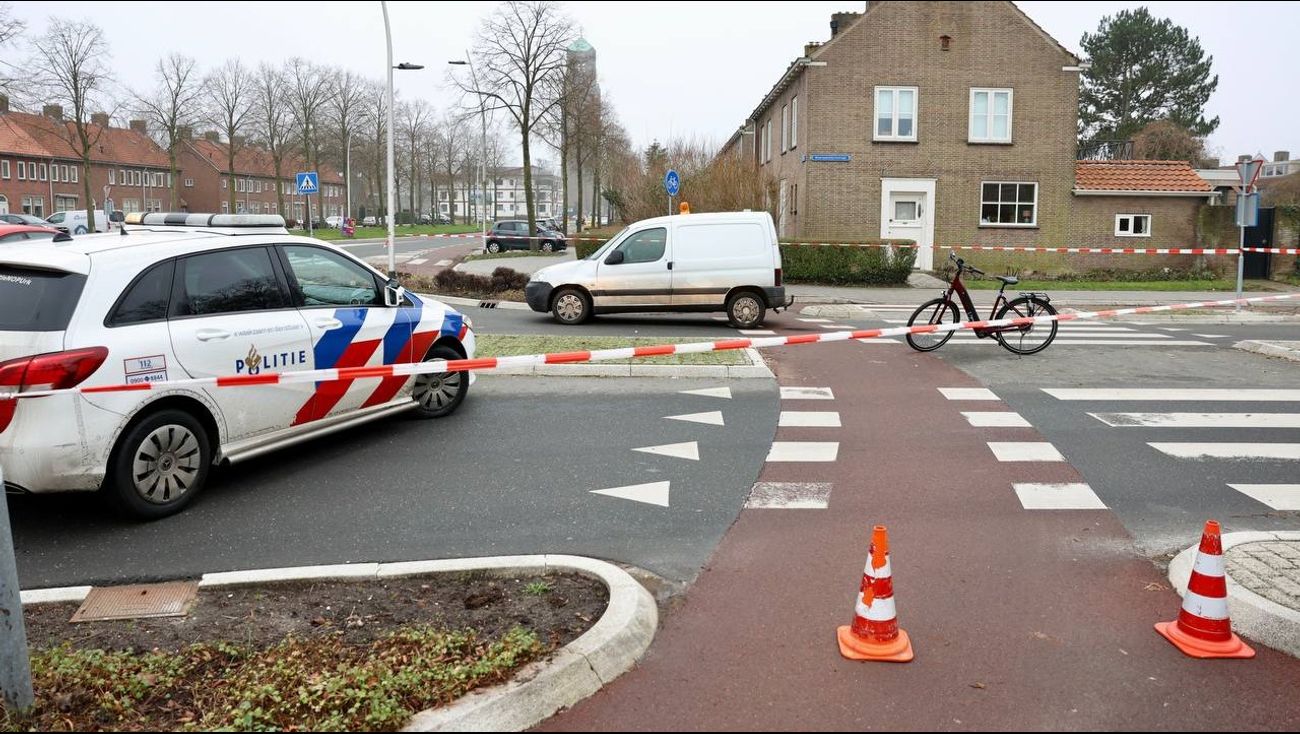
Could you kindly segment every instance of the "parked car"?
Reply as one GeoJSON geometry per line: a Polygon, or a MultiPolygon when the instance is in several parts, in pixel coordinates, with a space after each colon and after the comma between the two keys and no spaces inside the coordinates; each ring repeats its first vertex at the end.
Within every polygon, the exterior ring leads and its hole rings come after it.
{"type": "MultiPolygon", "coordinates": [[[[508,220],[495,223],[487,236],[485,247],[488,252],[493,253],[515,249],[530,250],[529,223],[525,220],[508,220]]],[[[539,221],[538,225],[539,249],[544,252],[563,251],[566,247],[566,241],[563,234],[556,230],[544,227],[539,221]]]]}
{"type": "MultiPolygon", "coordinates": [[[[72,234],[87,234],[89,230],[89,216],[87,210],[69,210],[55,213],[48,218],[48,223],[60,231],[72,234]]],[[[111,228],[108,217],[103,210],[94,210],[95,232],[108,232],[111,228]]]]}
{"type": "Polygon", "coordinates": [[[342,227],[345,218],[337,215],[328,217],[324,220],[327,227],[335,229],[338,229],[342,227]]]}
{"type": "Polygon", "coordinates": [[[452,221],[449,215],[443,214],[437,214],[434,218],[434,223],[441,225],[450,225],[452,221]]]}
{"type": "Polygon", "coordinates": [[[774,222],[766,211],[669,216],[645,220],[629,226],[585,259],[553,265],[537,271],[524,290],[528,304],[534,311],[550,312],[562,324],[580,324],[594,313],[670,311],[725,312],[732,326],[748,329],[762,324],[768,309],[780,310],[791,305],[783,285],[781,256],[774,222]]]}
{"type": "Polygon", "coordinates": [[[32,226],[24,224],[19,225],[5,223],[0,225],[0,244],[9,244],[36,240],[41,241],[51,241],[57,236],[67,236],[51,226],[32,226]]]}
{"type": "Polygon", "coordinates": [[[0,215],[0,223],[44,227],[49,227],[51,226],[48,220],[28,214],[20,213],[5,213],[0,215]]]}
{"type": "MultiPolygon", "coordinates": [[[[0,309],[0,392],[151,383],[232,375],[254,375],[361,365],[400,364],[474,357],[476,340],[469,319],[441,303],[409,293],[357,258],[323,241],[289,234],[279,215],[150,214],[128,218],[125,237],[85,237],[54,247],[31,243],[0,247],[0,303],[25,306],[0,309]]],[[[235,388],[178,384],[159,390],[106,391],[0,402],[0,458],[7,490],[35,493],[99,489],[125,512],[144,519],[180,512],[202,489],[214,465],[237,462],[400,412],[434,419],[452,414],[464,400],[474,379],[466,372],[365,380],[283,382],[235,388]]]]}
{"type": "Polygon", "coordinates": [[[362,225],[368,227],[373,226],[377,226],[378,222],[377,218],[374,216],[365,216],[362,221],[362,225]]]}

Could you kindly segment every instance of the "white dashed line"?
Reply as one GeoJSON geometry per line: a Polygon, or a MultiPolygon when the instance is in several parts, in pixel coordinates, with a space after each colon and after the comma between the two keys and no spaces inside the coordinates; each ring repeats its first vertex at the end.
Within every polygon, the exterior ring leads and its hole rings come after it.
{"type": "Polygon", "coordinates": [[[591,493],[613,497],[648,504],[664,507],[669,507],[670,481],[665,481],[650,483],[598,490],[591,490],[591,493]]]}
{"type": "Polygon", "coordinates": [[[853,340],[860,343],[869,345],[874,344],[881,344],[888,345],[890,344],[897,345],[904,343],[897,339],[881,338],[864,338],[853,340]]]}
{"type": "Polygon", "coordinates": [[[720,411],[711,411],[692,414],[687,414],[675,416],[668,416],[664,419],[698,423],[708,425],[721,426],[725,426],[723,415],[720,411]]]}
{"type": "Polygon", "coordinates": [[[1000,399],[993,392],[985,388],[937,388],[949,401],[995,401],[1000,399]]]}
{"type": "Polygon", "coordinates": [[[822,324],[823,323],[831,323],[832,319],[818,318],[800,318],[796,320],[806,323],[822,324]]]}
{"type": "Polygon", "coordinates": [[[425,264],[428,260],[425,258],[419,258],[415,259],[407,260],[407,264],[414,265],[420,265],[425,264]]]}
{"type": "Polygon", "coordinates": [[[963,412],[962,414],[973,427],[1032,427],[1030,423],[1018,413],[1007,411],[997,412],[963,412]]]}
{"type": "Polygon", "coordinates": [[[727,387],[720,387],[718,388],[709,388],[690,390],[679,391],[680,394],[730,399],[732,398],[731,388],[727,387]]]}
{"type": "Polygon", "coordinates": [[[833,390],[828,387],[780,387],[780,398],[784,400],[834,400],[833,390]]]}
{"type": "Polygon", "coordinates": [[[1139,401],[1249,402],[1300,402],[1300,389],[1175,388],[1169,389],[1135,388],[1042,388],[1043,392],[1061,401],[1109,401],[1116,402],[1139,401]]]}
{"type": "Polygon", "coordinates": [[[1292,413],[1088,413],[1105,424],[1114,427],[1177,428],[1235,428],[1239,429],[1256,428],[1300,428],[1300,414],[1292,413]]]}
{"type": "Polygon", "coordinates": [[[745,509],[827,509],[833,484],[829,483],[799,483],[759,482],[754,485],[745,504],[745,509]]]}
{"type": "Polygon", "coordinates": [[[1300,484],[1229,484],[1228,486],[1275,510],[1282,511],[1300,511],[1300,484]]]}
{"type": "Polygon", "coordinates": [[[743,330],[738,330],[740,334],[748,336],[774,336],[776,331],[768,330],[743,330]]]}
{"type": "Polygon", "coordinates": [[[1148,445],[1160,452],[1177,458],[1196,459],[1223,459],[1300,460],[1300,443],[1149,443],[1148,445]]]}
{"type": "Polygon", "coordinates": [[[778,427],[812,427],[835,428],[841,427],[840,414],[834,411],[780,411],[778,427]]]}
{"type": "Polygon", "coordinates": [[[649,454],[699,461],[700,460],[698,442],[686,442],[680,443],[638,448],[632,450],[649,454]]]}
{"type": "Polygon", "coordinates": [[[454,261],[449,259],[443,259],[435,263],[435,266],[440,267],[446,267],[452,265],[454,261]]]}
{"type": "Polygon", "coordinates": [[[999,462],[1063,462],[1066,460],[1050,442],[986,442],[989,447],[999,462]]]}
{"type": "Polygon", "coordinates": [[[1012,486],[1025,510],[1106,510],[1106,506],[1088,484],[1080,483],[1046,484],[1030,483],[1017,483],[1012,486]]]}
{"type": "Polygon", "coordinates": [[[1208,339],[1215,339],[1230,338],[1225,335],[1203,334],[1194,334],[1192,335],[1199,338],[1208,339]]]}
{"type": "Polygon", "coordinates": [[[839,442],[816,442],[774,441],[767,458],[767,462],[833,462],[837,459],[839,442]]]}

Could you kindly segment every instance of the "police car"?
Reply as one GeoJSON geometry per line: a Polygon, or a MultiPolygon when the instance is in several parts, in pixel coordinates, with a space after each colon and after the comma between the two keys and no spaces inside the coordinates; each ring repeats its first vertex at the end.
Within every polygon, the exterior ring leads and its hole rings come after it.
{"type": "MultiPolygon", "coordinates": [[[[86,235],[65,243],[12,243],[0,248],[0,393],[109,385],[473,358],[476,343],[470,320],[444,304],[409,293],[348,253],[315,239],[288,235],[283,218],[273,215],[167,214],[129,215],[120,233],[86,235]]],[[[158,386],[149,390],[66,394],[0,401],[0,466],[7,491],[32,492],[102,489],[126,514],[152,519],[180,511],[203,487],[214,464],[242,460],[402,411],[434,419],[453,413],[473,383],[470,373],[454,373],[233,387],[158,386]]]]}

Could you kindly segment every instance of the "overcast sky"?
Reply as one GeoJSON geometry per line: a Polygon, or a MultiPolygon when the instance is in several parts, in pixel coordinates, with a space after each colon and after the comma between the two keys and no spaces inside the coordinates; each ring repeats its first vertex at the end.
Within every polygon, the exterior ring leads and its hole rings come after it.
{"type": "MultiPolygon", "coordinates": [[[[600,77],[633,141],[639,145],[676,136],[699,136],[721,143],[739,126],[807,41],[828,39],[831,12],[863,9],[863,2],[710,2],[570,2],[563,4],[597,51],[600,77]]],[[[207,69],[234,55],[251,64],[298,56],[351,68],[381,79],[385,68],[384,30],[379,2],[100,2],[16,2],[15,14],[29,23],[29,34],[43,30],[50,15],[91,21],[102,26],[113,40],[113,61],[121,82],[136,89],[150,85],[156,59],[175,50],[193,56],[207,69]]],[[[1189,29],[1213,56],[1220,87],[1208,104],[1207,117],[1221,116],[1221,127],[1210,138],[1210,150],[1227,160],[1239,153],[1287,149],[1300,156],[1300,98],[1293,44],[1300,36],[1300,2],[1020,2],[1021,7],[1060,42],[1077,53],[1082,33],[1095,30],[1099,19],[1122,8],[1147,5],[1157,17],[1168,17],[1189,29]]],[[[424,71],[395,72],[401,97],[425,97],[441,109],[457,102],[446,81],[447,59],[462,57],[493,2],[390,2],[396,60],[426,64],[424,71]]]]}

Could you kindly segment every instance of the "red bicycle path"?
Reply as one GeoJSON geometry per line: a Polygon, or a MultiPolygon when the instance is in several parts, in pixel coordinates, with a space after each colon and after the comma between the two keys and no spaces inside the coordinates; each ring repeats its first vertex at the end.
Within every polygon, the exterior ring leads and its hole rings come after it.
{"type": "MultiPolygon", "coordinates": [[[[1256,660],[1204,661],[1187,658],[1152,630],[1155,622],[1175,619],[1180,603],[1161,571],[1135,551],[1132,541],[1111,511],[1025,511],[1011,488],[1014,482],[1083,482],[1069,463],[999,463],[986,441],[1043,441],[1033,428],[974,428],[959,412],[1009,410],[1000,402],[948,401],[938,387],[981,387],[972,378],[941,361],[906,347],[842,343],[774,350],[769,360],[782,386],[832,387],[835,401],[782,401],[782,410],[838,410],[843,428],[779,428],[777,440],[840,441],[836,463],[768,463],[759,481],[834,483],[828,510],[744,509],[678,607],[667,614],[642,663],[591,698],[543,723],[541,731],[685,730],[1243,729],[1296,730],[1300,725],[1300,661],[1257,645],[1256,660]],[[917,658],[909,664],[851,662],[840,657],[834,636],[837,626],[849,623],[874,524],[888,525],[900,627],[910,633],[917,658]]],[[[1188,527],[1188,545],[1199,540],[1200,527],[1188,527]]]]}

